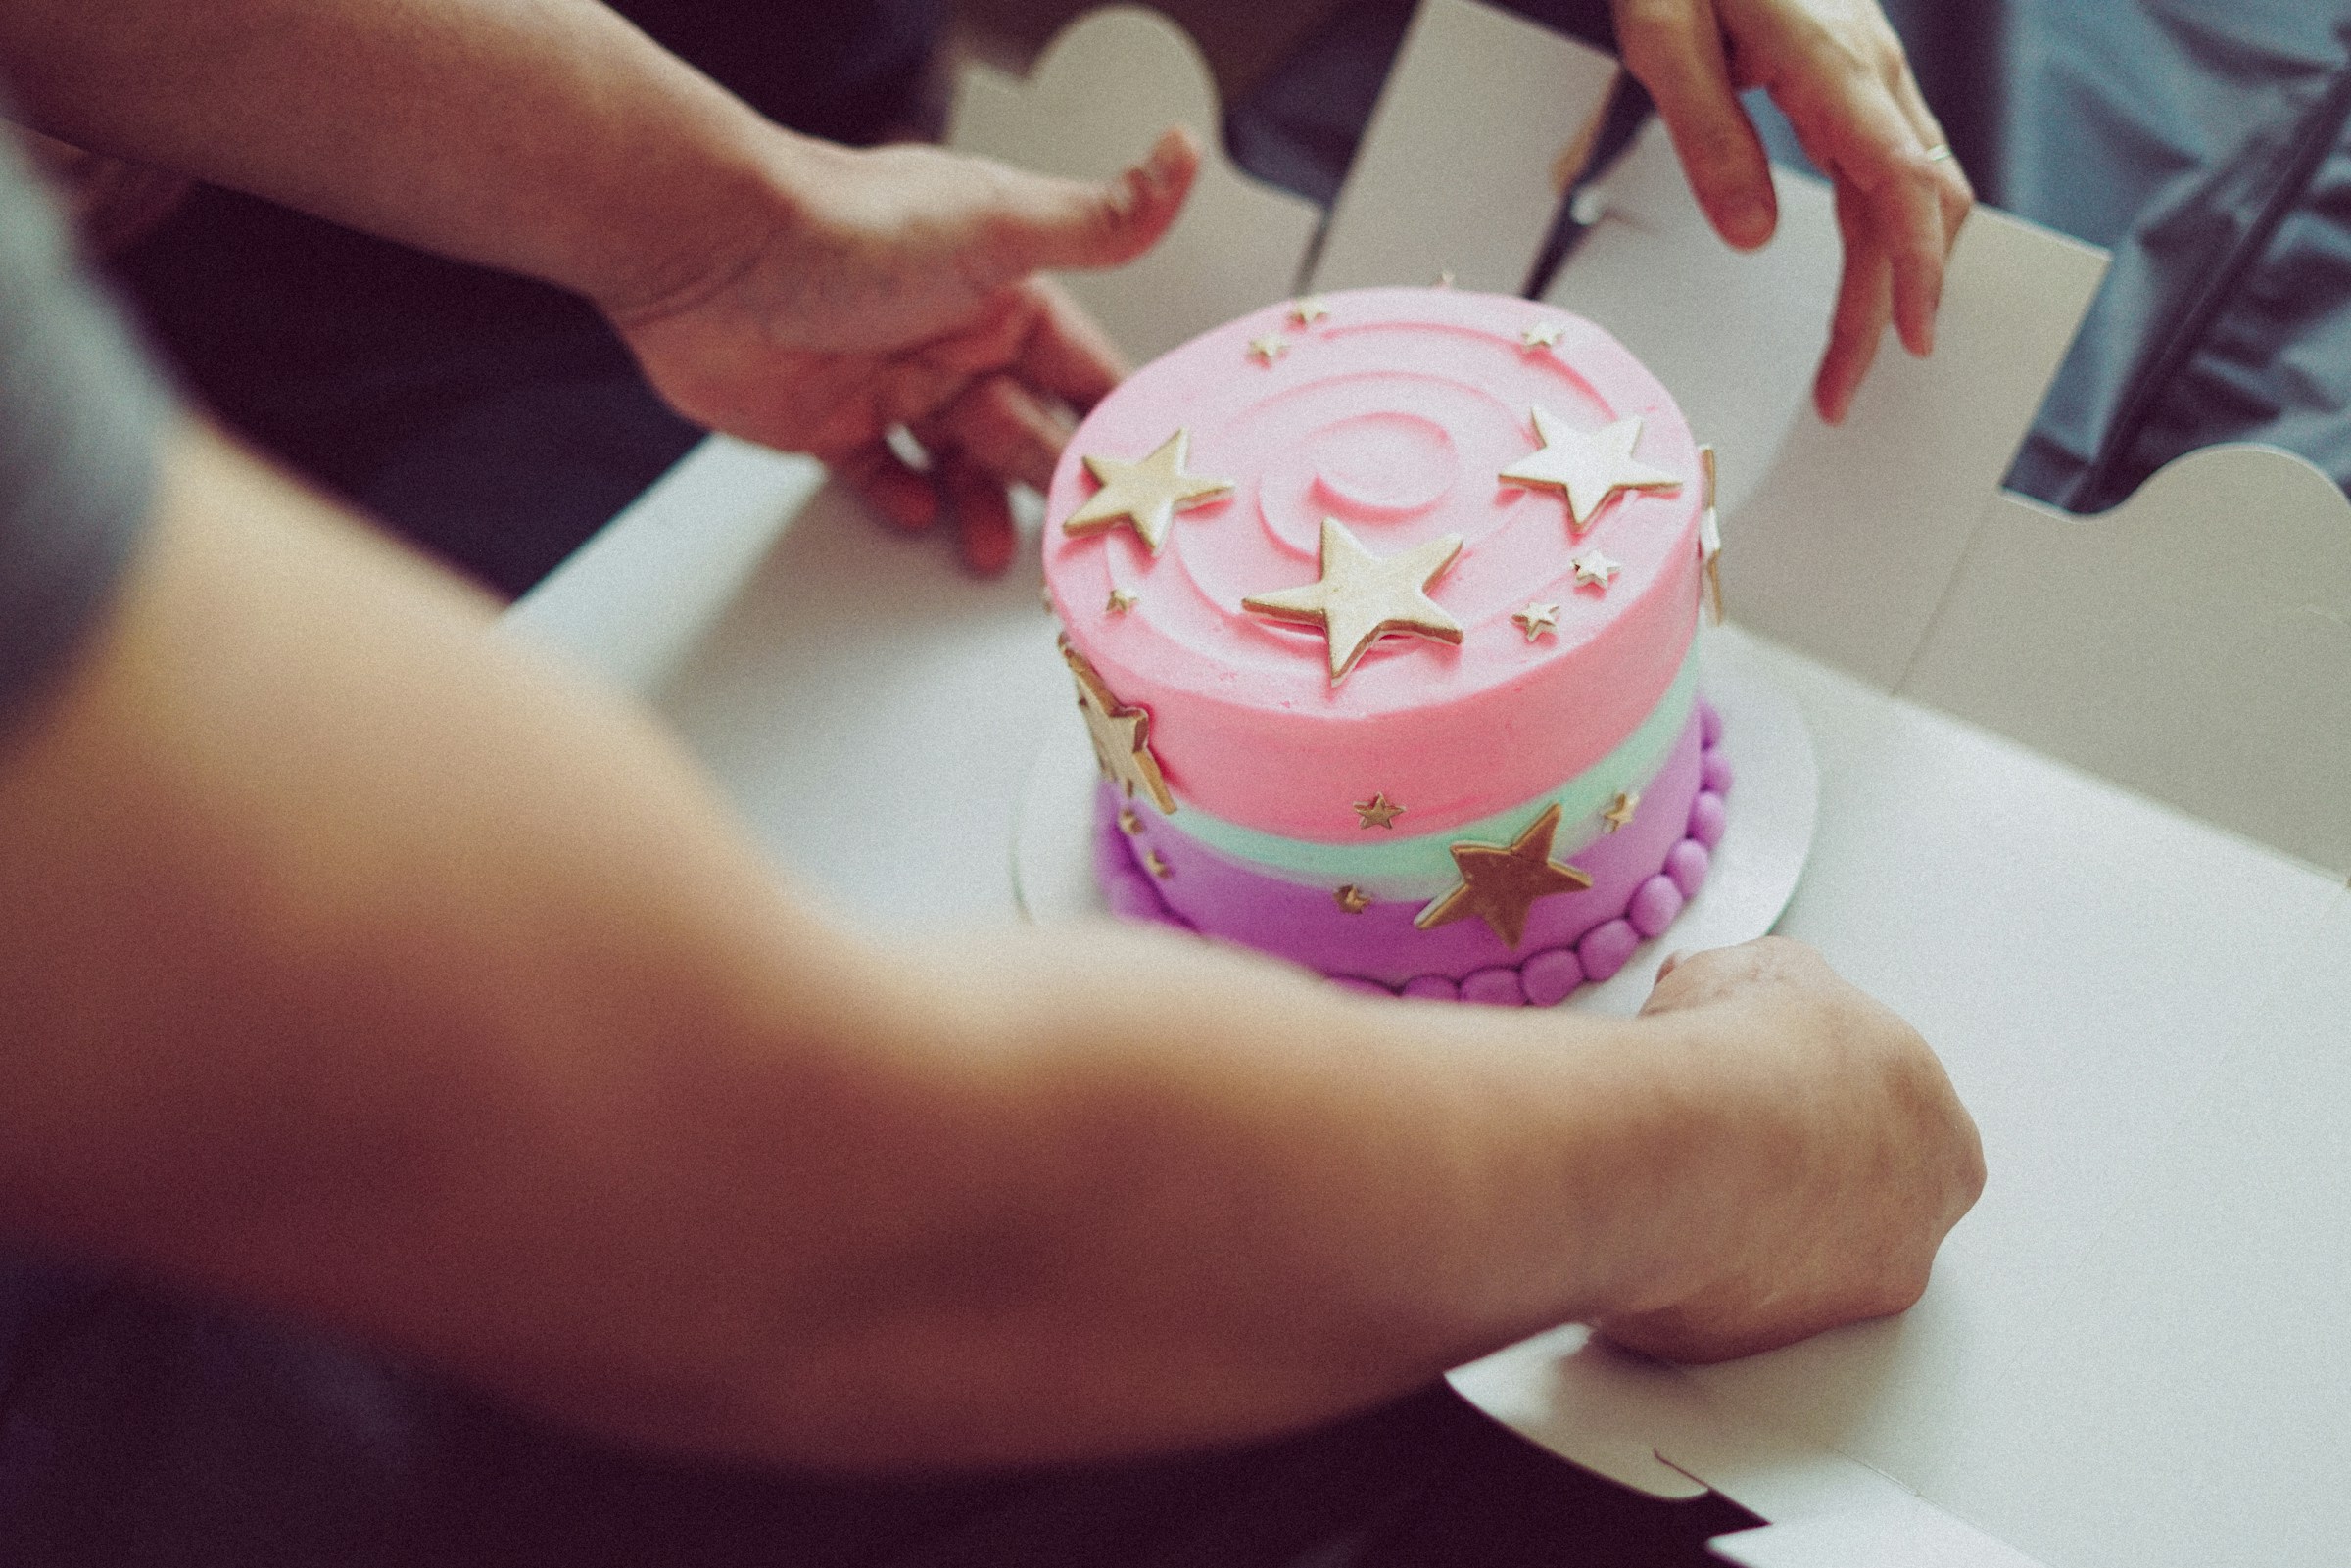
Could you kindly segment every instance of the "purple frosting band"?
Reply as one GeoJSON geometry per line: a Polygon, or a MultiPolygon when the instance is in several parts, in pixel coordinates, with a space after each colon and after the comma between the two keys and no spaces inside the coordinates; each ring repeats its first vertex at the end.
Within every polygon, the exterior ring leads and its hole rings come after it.
{"type": "Polygon", "coordinates": [[[1730,765],[1714,748],[1720,718],[1703,701],[1623,829],[1600,837],[1566,860],[1594,879],[1585,890],[1545,897],[1532,905],[1520,943],[1511,949],[1481,921],[1471,918],[1424,932],[1412,924],[1424,906],[1420,901],[1374,901],[1352,915],[1340,906],[1336,890],[1277,879],[1210,850],[1147,809],[1135,813],[1139,831],[1130,837],[1119,825],[1120,796],[1107,783],[1099,792],[1096,854],[1098,875],[1113,911],[1126,918],[1155,920],[1253,947],[1311,967],[1353,988],[1505,1005],[1555,1004],[1586,980],[1605,980],[1621,968],[1641,941],[1661,932],[1703,883],[1722,830],[1730,765]]]}

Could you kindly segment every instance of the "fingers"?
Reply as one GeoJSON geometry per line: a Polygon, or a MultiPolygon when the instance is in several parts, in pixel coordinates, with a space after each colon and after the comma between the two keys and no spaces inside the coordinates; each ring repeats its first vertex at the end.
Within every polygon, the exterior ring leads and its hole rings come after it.
{"type": "Polygon", "coordinates": [[[1851,187],[1861,198],[1875,247],[1891,269],[1893,320],[1907,350],[1919,357],[1931,353],[1934,315],[1939,305],[1950,236],[1945,233],[1941,167],[1950,160],[1929,158],[1930,150],[1887,85],[1872,78],[1856,87],[1834,121],[1819,137],[1833,178],[1851,187]]]}
{"type": "Polygon", "coordinates": [[[1624,63],[1655,102],[1701,208],[1721,237],[1737,249],[1754,249],[1769,240],[1776,223],[1776,198],[1767,158],[1755,129],[1738,100],[1710,0],[1622,0],[1617,9],[1618,43],[1624,63]]]}
{"type": "MultiPolygon", "coordinates": [[[[1831,335],[1813,390],[1823,419],[1842,421],[1890,322],[1912,356],[1931,354],[1946,261],[1974,196],[1920,94],[1896,34],[1871,0],[1833,6],[1791,4],[1783,0],[1675,0],[1672,10],[1698,5],[1721,22],[1715,44],[1701,52],[1703,71],[1714,71],[1727,36],[1737,79],[1766,86],[1809,155],[1835,185],[1847,255],[1831,335]]],[[[1619,14],[1667,8],[1667,0],[1618,0],[1619,14]]]]}
{"type": "Polygon", "coordinates": [[[1841,179],[1836,186],[1836,212],[1844,243],[1844,263],[1827,345],[1814,385],[1814,402],[1821,418],[1832,425],[1842,423],[1871,364],[1894,312],[1893,273],[1865,196],[1841,179]]]}
{"type": "Polygon", "coordinates": [[[867,445],[836,463],[836,471],[857,489],[886,522],[906,532],[924,531],[935,525],[943,507],[952,518],[958,553],[965,567],[978,576],[995,576],[1008,568],[1017,552],[1018,535],[1005,488],[1009,482],[1022,482],[1045,488],[1071,425],[1066,412],[1044,403],[1007,375],[991,375],[978,381],[912,432],[932,460],[927,474],[911,469],[885,441],[867,445]]]}
{"type": "Polygon", "coordinates": [[[1084,411],[1104,398],[1128,372],[1127,361],[1100,327],[1056,282],[1037,278],[1023,286],[1035,303],[1036,316],[1022,349],[1017,368],[1031,385],[1084,411]]]}
{"type": "Polygon", "coordinates": [[[1813,948],[1785,937],[1767,936],[1728,948],[1675,952],[1660,967],[1651,995],[1642,1011],[1646,1015],[1686,1010],[1726,998],[1769,978],[1787,978],[1813,985],[1834,977],[1813,948]]]}
{"type": "Polygon", "coordinates": [[[1001,482],[1022,482],[1042,490],[1049,486],[1057,460],[1074,425],[1063,411],[1044,403],[1011,376],[998,374],[975,382],[917,431],[930,444],[953,450],[1001,482]]]}
{"type": "Polygon", "coordinates": [[[940,497],[930,477],[908,468],[887,445],[879,442],[831,462],[834,473],[857,491],[886,523],[910,534],[926,531],[936,523],[940,507],[940,497]]]}
{"type": "Polygon", "coordinates": [[[923,533],[935,526],[943,511],[952,518],[958,555],[964,567],[976,576],[993,577],[1007,569],[1018,551],[1018,533],[1003,480],[960,451],[934,452],[930,473],[921,473],[907,466],[887,444],[877,443],[834,463],[834,472],[857,491],[886,524],[907,533],[923,533]]]}
{"type": "MultiPolygon", "coordinates": [[[[1929,158],[1936,184],[1936,193],[1942,212],[1946,258],[1974,205],[1975,193],[1967,175],[1955,157],[1929,158]]],[[[1904,61],[1895,72],[1892,87],[1895,100],[1924,146],[1931,151],[1949,147],[1943,128],[1923,99],[1912,71],[1904,61]]]]}
{"type": "Polygon", "coordinates": [[[1010,566],[1018,546],[1017,531],[1003,480],[957,453],[941,463],[942,482],[954,519],[958,553],[965,568],[978,577],[998,576],[1010,566]]]}
{"type": "Polygon", "coordinates": [[[999,171],[986,252],[989,283],[1010,282],[1036,270],[1116,266],[1147,252],[1173,223],[1197,174],[1201,151],[1189,131],[1178,125],[1164,133],[1144,161],[1113,180],[1095,183],[1055,178],[1008,168],[999,171]]]}

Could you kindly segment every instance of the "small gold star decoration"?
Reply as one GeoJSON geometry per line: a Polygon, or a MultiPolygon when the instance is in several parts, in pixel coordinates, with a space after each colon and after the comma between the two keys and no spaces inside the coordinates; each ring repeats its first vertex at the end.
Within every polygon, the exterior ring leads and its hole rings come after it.
{"type": "Polygon", "coordinates": [[[1152,555],[1160,551],[1176,510],[1190,508],[1225,495],[1234,488],[1231,480],[1203,477],[1183,472],[1188,453],[1188,430],[1179,428],[1147,456],[1137,461],[1088,454],[1082,461],[1101,488],[1062,523],[1066,535],[1082,536],[1108,531],[1123,522],[1129,524],[1152,555]]]}
{"type": "Polygon", "coordinates": [[[1406,808],[1389,801],[1383,792],[1376,792],[1367,800],[1353,803],[1350,808],[1360,815],[1360,828],[1367,830],[1375,828],[1393,831],[1395,820],[1406,808]]]}
{"type": "Polygon", "coordinates": [[[1276,335],[1269,334],[1252,340],[1249,345],[1248,353],[1270,367],[1289,347],[1288,342],[1276,335]]]}
{"type": "Polygon", "coordinates": [[[1498,476],[1502,481],[1558,492],[1567,499],[1574,534],[1581,536],[1604,504],[1620,490],[1679,489],[1681,479],[1638,460],[1632,453],[1644,426],[1640,416],[1626,416],[1591,433],[1577,431],[1560,417],[1537,405],[1530,410],[1540,445],[1537,451],[1498,476]]]}
{"type": "Polygon", "coordinates": [[[1526,349],[1551,348],[1556,349],[1565,329],[1565,322],[1551,320],[1528,326],[1521,332],[1522,344],[1526,349]]]}
{"type": "Polygon", "coordinates": [[[1063,639],[1061,648],[1079,687],[1079,701],[1098,762],[1105,777],[1120,785],[1123,794],[1130,800],[1139,792],[1149,797],[1163,814],[1173,814],[1176,807],[1149,742],[1150,715],[1144,708],[1122,705],[1109,690],[1092,665],[1063,639]]]}
{"type": "Polygon", "coordinates": [[[1556,633],[1560,607],[1559,603],[1530,602],[1511,618],[1520,627],[1530,644],[1546,634],[1556,633]]]}
{"type": "Polygon", "coordinates": [[[1433,286],[1442,289],[1453,289],[1456,284],[1455,274],[1450,270],[1444,270],[1439,272],[1433,286]]]}
{"type": "Polygon", "coordinates": [[[1341,910],[1349,915],[1359,915],[1365,912],[1373,901],[1352,884],[1344,884],[1336,890],[1334,897],[1341,910]]]}
{"type": "Polygon", "coordinates": [[[1461,643],[1463,629],[1423,592],[1457,557],[1463,544],[1461,535],[1448,534],[1385,558],[1373,556],[1337,519],[1324,517],[1321,530],[1319,579],[1316,583],[1243,599],[1243,609],[1275,619],[1322,627],[1327,637],[1330,682],[1338,685],[1378,638],[1391,633],[1408,633],[1450,644],[1461,643]]]}
{"type": "Polygon", "coordinates": [[[1602,552],[1595,550],[1579,556],[1570,557],[1570,563],[1578,586],[1597,585],[1605,592],[1613,576],[1622,572],[1621,564],[1602,552]]]}
{"type": "Polygon", "coordinates": [[[1515,948],[1521,939],[1532,904],[1543,897],[1589,888],[1592,879],[1581,870],[1549,859],[1561,812],[1556,801],[1507,847],[1466,840],[1448,846],[1463,879],[1460,885],[1428,904],[1414,921],[1424,931],[1472,916],[1482,919],[1509,947],[1515,948]]]}
{"type": "Polygon", "coordinates": [[[1300,327],[1310,327],[1330,313],[1325,302],[1319,296],[1308,296],[1293,302],[1290,308],[1290,318],[1300,327]]]}
{"type": "Polygon", "coordinates": [[[1145,867],[1155,879],[1166,879],[1172,875],[1171,869],[1157,849],[1147,850],[1144,859],[1145,867]]]}
{"type": "Polygon", "coordinates": [[[1617,794],[1612,805],[1602,814],[1607,825],[1606,832],[1613,833],[1629,824],[1638,808],[1642,797],[1640,791],[1624,791],[1617,794]]]}
{"type": "Polygon", "coordinates": [[[1110,592],[1107,599],[1105,613],[1115,615],[1123,615],[1131,609],[1140,600],[1138,595],[1125,589],[1114,587],[1110,592]]]}
{"type": "Polygon", "coordinates": [[[1139,835],[1142,830],[1141,820],[1131,807],[1122,806],[1118,814],[1117,822],[1122,832],[1129,836],[1139,835]]]}

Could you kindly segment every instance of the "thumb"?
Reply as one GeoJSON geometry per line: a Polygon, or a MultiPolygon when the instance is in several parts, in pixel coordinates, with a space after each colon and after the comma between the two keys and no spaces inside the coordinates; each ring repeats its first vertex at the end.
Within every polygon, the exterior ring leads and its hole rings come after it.
{"type": "Polygon", "coordinates": [[[1200,148],[1188,130],[1178,125],[1164,133],[1144,161],[1107,182],[1085,182],[1010,170],[997,185],[993,259],[1006,282],[1038,270],[1111,267],[1129,261],[1150,249],[1170,228],[1189,192],[1200,166],[1200,148]]]}

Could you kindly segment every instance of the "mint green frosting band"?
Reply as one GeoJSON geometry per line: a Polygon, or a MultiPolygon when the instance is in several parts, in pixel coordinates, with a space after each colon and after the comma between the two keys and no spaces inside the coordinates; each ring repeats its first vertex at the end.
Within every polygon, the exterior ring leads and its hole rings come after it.
{"type": "Polygon", "coordinates": [[[1596,839],[1605,829],[1601,817],[1620,793],[1640,790],[1658,771],[1689,721],[1696,699],[1699,662],[1696,643],[1654,712],[1608,754],[1559,788],[1502,812],[1440,832],[1406,837],[1367,834],[1365,841],[1336,844],[1277,836],[1214,818],[1186,801],[1167,825],[1217,852],[1284,879],[1306,882],[1351,882],[1372,897],[1404,899],[1436,896],[1460,879],[1449,846],[1466,839],[1508,843],[1550,803],[1559,803],[1562,818],[1553,856],[1562,859],[1596,839]]]}

